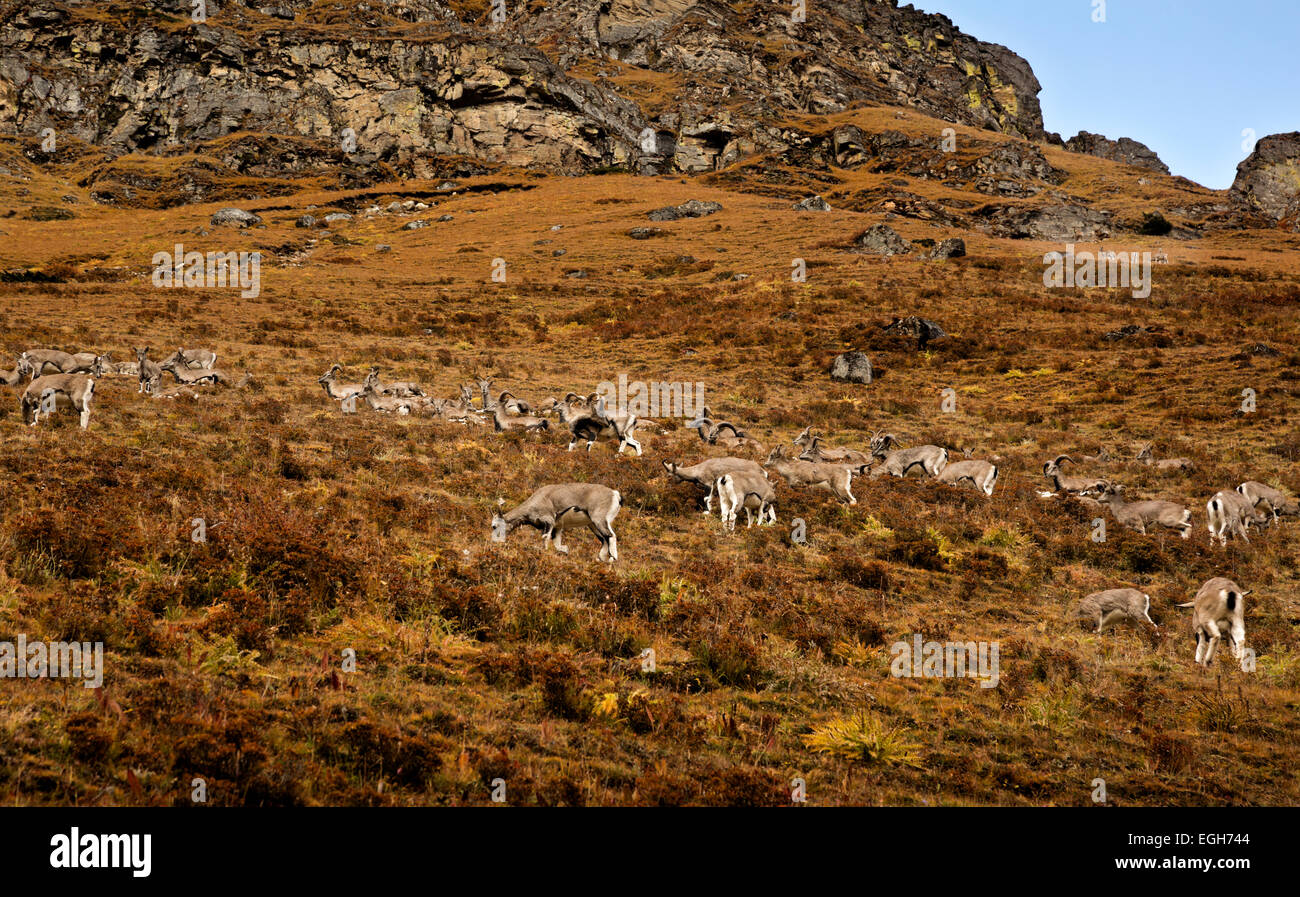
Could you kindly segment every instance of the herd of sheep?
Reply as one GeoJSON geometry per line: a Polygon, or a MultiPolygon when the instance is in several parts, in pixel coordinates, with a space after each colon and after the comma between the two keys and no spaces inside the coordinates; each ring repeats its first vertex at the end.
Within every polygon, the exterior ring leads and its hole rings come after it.
{"type": "MultiPolygon", "coordinates": [[[[964,483],[991,497],[999,478],[999,466],[965,451],[963,459],[951,461],[948,449],[934,445],[904,447],[892,433],[874,433],[865,452],[826,444],[808,427],[788,445],[775,445],[762,462],[736,456],[711,457],[692,465],[661,462],[669,477],[705,488],[705,514],[717,494],[723,527],[734,530],[739,510],[744,509],[748,526],[775,524],[778,496],[768,474],[776,473],[791,487],[825,490],[849,506],[858,503],[851,490],[854,475],[904,477],[913,471],[955,487],[964,483]]],[[[433,398],[412,381],[383,382],[374,366],[360,383],[341,380],[342,367],[335,363],[318,381],[330,398],[340,402],[344,411],[356,411],[359,401],[377,412],[406,415],[419,414],[466,424],[492,423],[495,430],[550,431],[552,414],[569,434],[568,450],[606,438],[642,455],[635,433],[646,421],[625,410],[609,408],[603,396],[569,393],[562,399],[550,398],[536,408],[507,390],[493,396],[491,378],[478,378],[480,397],[466,384],[453,399],[433,398]]],[[[239,380],[217,367],[214,351],[181,348],[160,363],[149,360],[149,347],[138,347],[135,362],[117,363],[108,355],[35,349],[20,354],[12,371],[0,370],[0,380],[9,386],[27,385],[19,397],[23,422],[32,426],[58,409],[78,412],[82,429],[88,427],[96,379],[109,375],[137,377],[141,394],[174,398],[204,386],[245,387],[252,379],[246,372],[239,380]],[[165,392],[160,386],[164,373],[171,373],[176,385],[165,392]]],[[[573,528],[588,528],[600,539],[600,561],[618,560],[618,541],[612,525],[621,507],[620,492],[596,483],[566,483],[543,486],[515,509],[493,515],[492,538],[502,542],[515,527],[528,526],[543,532],[544,544],[565,553],[563,533],[573,528]]],[[[1061,466],[1074,460],[1064,454],[1043,464],[1043,475],[1052,487],[1039,493],[1043,498],[1064,494],[1109,510],[1115,521],[1141,534],[1162,526],[1189,538],[1192,510],[1171,501],[1125,501],[1124,487],[1103,477],[1066,475],[1061,466]]],[[[1275,488],[1253,481],[1216,493],[1206,505],[1211,540],[1225,546],[1230,534],[1248,541],[1247,529],[1276,523],[1281,516],[1300,514],[1300,505],[1275,488]]],[[[1192,607],[1197,663],[1209,666],[1224,636],[1238,659],[1244,656],[1244,590],[1229,578],[1214,577],[1184,607],[1192,607]]],[[[1149,615],[1150,596],[1124,587],[1088,594],[1078,604],[1076,617],[1096,623],[1098,633],[1126,620],[1155,626],[1149,615]]],[[[715,421],[706,407],[688,424],[706,445],[761,457],[764,446],[731,421],[715,421]]],[[[1135,459],[1163,470],[1188,470],[1193,464],[1184,458],[1155,460],[1146,444],[1135,459]]],[[[1105,451],[1085,461],[1111,461],[1105,451]]]]}
{"type": "MultiPolygon", "coordinates": [[[[964,449],[962,460],[951,461],[948,449],[934,445],[904,447],[892,433],[874,432],[866,451],[825,445],[809,426],[788,445],[773,446],[763,462],[732,456],[708,458],[690,466],[661,461],[669,477],[705,488],[705,513],[710,513],[716,493],[723,527],[734,530],[739,509],[744,509],[748,526],[775,524],[778,497],[768,473],[777,473],[789,486],[825,490],[847,505],[858,503],[851,490],[854,475],[905,477],[914,470],[954,487],[965,483],[991,497],[999,477],[999,466],[964,449]]],[[[588,450],[602,436],[642,455],[634,432],[643,421],[628,412],[609,409],[602,396],[570,393],[563,399],[549,398],[536,409],[507,390],[493,397],[490,379],[479,378],[480,404],[476,407],[473,386],[464,385],[455,399],[432,398],[413,382],[383,383],[375,366],[361,383],[340,383],[341,366],[336,364],[319,380],[328,395],[346,407],[362,397],[374,411],[404,414],[423,413],[463,423],[492,422],[495,430],[549,431],[548,412],[570,431],[569,451],[584,441],[588,450]]],[[[617,537],[612,526],[621,506],[620,492],[599,484],[566,483],[543,486],[516,508],[492,517],[492,538],[502,541],[515,527],[528,526],[541,531],[545,545],[567,553],[561,537],[568,529],[589,528],[601,542],[600,561],[618,560],[617,537]]],[[[1074,459],[1060,456],[1044,464],[1043,474],[1053,488],[1039,493],[1043,498],[1066,494],[1108,510],[1117,522],[1144,535],[1155,526],[1173,529],[1185,540],[1191,533],[1192,510],[1172,501],[1125,501],[1124,487],[1105,478],[1066,476],[1060,466],[1074,459]]],[[[1196,662],[1209,667],[1224,636],[1238,661],[1245,655],[1244,598],[1248,593],[1230,579],[1216,576],[1203,584],[1192,602],[1178,606],[1193,608],[1193,630],[1197,639],[1196,662]]],[[[1248,481],[1231,490],[1218,491],[1206,504],[1211,539],[1224,546],[1230,534],[1249,542],[1246,529],[1276,523],[1280,516],[1300,514],[1298,502],[1262,482],[1248,481]]],[[[1085,595],[1076,608],[1077,619],[1095,621],[1099,633],[1125,620],[1156,626],[1149,616],[1150,596],[1135,589],[1112,589],[1085,595]]],[[[764,446],[732,422],[713,420],[706,407],[688,424],[706,445],[761,456],[764,446]]],[[[1184,458],[1155,460],[1149,443],[1140,449],[1135,460],[1163,471],[1191,470],[1192,462],[1184,458]]],[[[1104,448],[1092,461],[1111,461],[1104,448]]]]}

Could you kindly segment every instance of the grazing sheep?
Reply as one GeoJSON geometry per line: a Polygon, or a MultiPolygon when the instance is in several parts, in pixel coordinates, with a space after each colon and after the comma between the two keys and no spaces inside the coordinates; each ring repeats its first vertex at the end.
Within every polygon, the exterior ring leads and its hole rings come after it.
{"type": "Polygon", "coordinates": [[[563,533],[569,529],[584,527],[591,529],[601,542],[599,561],[612,563],[618,559],[618,543],[612,524],[621,507],[621,496],[619,492],[599,484],[583,483],[566,483],[541,487],[521,505],[504,514],[496,513],[491,522],[492,538],[502,542],[509,532],[521,525],[532,527],[543,532],[544,543],[548,548],[553,544],[557,551],[567,554],[568,550],[562,541],[563,533]]]}
{"type": "Polygon", "coordinates": [[[1120,588],[1091,593],[1080,600],[1075,610],[1075,619],[1096,622],[1096,632],[1101,633],[1125,620],[1149,623],[1158,630],[1158,626],[1149,616],[1150,596],[1134,588],[1120,588]]]}
{"type": "Polygon", "coordinates": [[[1204,583],[1193,601],[1177,606],[1194,608],[1192,623],[1197,642],[1195,661],[1205,667],[1210,666],[1223,636],[1223,629],[1227,627],[1227,636],[1231,643],[1234,656],[1239,662],[1245,654],[1244,597],[1250,593],[1241,589],[1235,582],[1224,577],[1215,577],[1204,583]]]}
{"type": "Polygon", "coordinates": [[[964,451],[964,460],[947,463],[937,476],[939,481],[955,487],[964,480],[990,497],[999,477],[999,468],[987,460],[972,459],[973,450],[967,447],[964,451]]]}
{"type": "Polygon", "coordinates": [[[934,477],[938,477],[948,462],[949,454],[947,449],[934,445],[925,445],[908,448],[900,448],[897,438],[891,433],[876,432],[870,442],[870,455],[881,462],[870,470],[870,478],[875,479],[886,474],[901,478],[906,476],[913,467],[920,468],[924,474],[934,477]]]}
{"type": "Polygon", "coordinates": [[[766,477],[766,472],[756,461],[731,457],[706,459],[692,466],[683,466],[666,460],[661,462],[668,475],[678,481],[693,483],[708,489],[703,513],[710,514],[717,480],[721,474],[733,471],[748,471],[766,477]]]}
{"type": "Polygon", "coordinates": [[[716,489],[720,498],[720,514],[724,527],[730,531],[734,531],[738,508],[744,507],[748,529],[753,523],[753,512],[757,510],[757,518],[760,526],[776,522],[776,498],[775,489],[765,475],[746,470],[733,470],[723,473],[717,478],[716,489]]]}
{"type": "Polygon", "coordinates": [[[1248,498],[1234,490],[1220,490],[1207,503],[1208,528],[1211,535],[1211,544],[1217,542],[1226,548],[1228,533],[1240,536],[1244,542],[1249,542],[1247,530],[1250,525],[1262,526],[1269,521],[1269,516],[1256,507],[1248,498]]]}
{"type": "Polygon", "coordinates": [[[1273,523],[1281,515],[1300,515],[1300,502],[1288,497],[1279,490],[1256,481],[1247,481],[1239,485],[1235,491],[1250,501],[1253,507],[1263,506],[1264,510],[1271,513],[1273,523]]]}

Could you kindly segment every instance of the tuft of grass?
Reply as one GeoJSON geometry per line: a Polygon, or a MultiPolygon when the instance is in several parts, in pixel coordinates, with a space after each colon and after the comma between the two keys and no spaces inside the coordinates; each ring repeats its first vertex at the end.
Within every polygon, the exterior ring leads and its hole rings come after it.
{"type": "Polygon", "coordinates": [[[922,769],[918,745],[908,734],[908,730],[900,726],[891,726],[874,716],[861,712],[849,717],[836,719],[817,727],[802,740],[811,751],[871,765],[897,766],[922,769]]]}
{"type": "Polygon", "coordinates": [[[1223,693],[1221,688],[1210,694],[1198,696],[1193,703],[1198,725],[1205,732],[1236,733],[1249,726],[1253,721],[1247,702],[1239,695],[1239,700],[1235,701],[1223,693]]]}

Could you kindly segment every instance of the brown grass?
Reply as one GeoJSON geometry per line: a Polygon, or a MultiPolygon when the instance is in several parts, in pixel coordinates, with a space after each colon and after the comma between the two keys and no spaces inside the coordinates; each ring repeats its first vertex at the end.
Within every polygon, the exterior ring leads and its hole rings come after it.
{"type": "MultiPolygon", "coordinates": [[[[841,210],[812,216],[729,184],[626,177],[546,178],[508,172],[471,180],[419,217],[455,219],[404,232],[401,215],[366,217],[359,208],[437,188],[435,182],[296,192],[239,203],[263,216],[267,227],[240,232],[207,224],[219,203],[127,211],[97,205],[56,165],[47,170],[0,140],[0,158],[32,180],[0,180],[0,271],[0,344],[6,353],[37,345],[129,353],[129,346],[211,345],[229,368],[253,370],[261,390],[204,395],[197,403],[149,401],[126,379],[103,380],[88,435],[68,419],[24,429],[12,394],[1,404],[0,632],[106,642],[104,691],[29,680],[0,689],[0,793],[6,803],[186,803],[196,775],[217,804],[456,804],[489,802],[494,778],[505,778],[510,804],[785,804],[795,776],[819,804],[1087,804],[1097,775],[1117,804],[1295,804],[1297,559],[1292,522],[1219,552],[1208,547],[1202,506],[1212,492],[1250,477],[1295,488],[1299,281],[1284,252],[1296,239],[1277,232],[1225,234],[1173,245],[1149,302],[1108,291],[1044,290],[1040,245],[965,233],[970,257],[950,262],[870,259],[840,249],[877,218],[841,210]],[[358,376],[370,362],[448,396],[478,368],[531,401],[618,378],[705,382],[710,406],[769,446],[814,423],[840,444],[862,447],[873,428],[997,456],[1003,478],[992,500],[916,480],[857,481],[857,508],[779,484],[781,525],[724,535],[687,486],[666,484],[659,460],[703,457],[697,436],[674,423],[644,432],[645,457],[565,451],[562,436],[505,436],[417,419],[341,414],[313,381],[335,360],[358,376]],[[1037,498],[1043,458],[1147,441],[1198,464],[1189,476],[1119,462],[1105,470],[1138,495],[1184,500],[1198,516],[1192,540],[1110,528],[1106,544],[1090,541],[1092,511],[1073,501],[1037,498]],[[601,481],[623,492],[620,565],[598,570],[593,539],[575,533],[568,558],[545,554],[531,532],[494,545],[486,527],[498,496],[517,503],[541,483],[601,481]],[[1185,612],[1172,607],[1217,573],[1254,590],[1246,623],[1259,671],[1196,670],[1185,612]],[[191,250],[263,250],[263,295],[151,288],[150,257],[179,241],[191,250]],[[891,678],[889,645],[919,632],[927,638],[1001,642],[1002,683],[891,678]],[[1150,591],[1163,638],[1127,629],[1100,638],[1066,621],[1067,607],[1086,591],[1131,584],[1150,591]],[[693,198],[721,201],[722,214],[665,224],[653,242],[627,238],[649,210],[693,198]],[[875,325],[908,312],[936,318],[954,336],[919,354],[875,325]],[[830,383],[825,364],[846,347],[867,350],[883,375],[869,389],[830,383]],[[342,246],[292,225],[310,204],[355,210],[342,246]],[[1113,346],[1100,335],[1130,322],[1164,326],[1163,338],[1113,346]],[[29,207],[62,205],[69,193],[74,220],[28,220],[29,207]],[[1259,413],[1234,416],[1244,387],[1258,390],[1259,413]],[[811,750],[835,732],[867,748],[811,750]],[[792,517],[807,521],[808,545],[789,541],[792,517]],[[788,282],[794,257],[808,261],[808,283],[788,282]],[[208,543],[189,541],[193,517],[208,521],[208,543]],[[941,389],[957,390],[957,412],[940,413],[941,389]],[[507,283],[490,281],[492,259],[507,260],[507,283]],[[1255,341],[1279,350],[1277,357],[1241,355],[1255,341]],[[863,762],[894,751],[907,762],[863,762]],[[653,647],[654,673],[637,658],[653,647]]],[[[1046,149],[1073,194],[1112,189],[1125,214],[1160,206],[1180,189],[1160,178],[1142,195],[1131,169],[1046,149]]],[[[897,176],[839,172],[847,190],[872,189],[897,176]]],[[[944,230],[892,220],[907,238],[946,238],[944,230]]],[[[922,130],[936,122],[890,116],[889,126],[922,130]]],[[[1123,237],[1124,248],[1156,249],[1160,239],[1123,237]]]]}

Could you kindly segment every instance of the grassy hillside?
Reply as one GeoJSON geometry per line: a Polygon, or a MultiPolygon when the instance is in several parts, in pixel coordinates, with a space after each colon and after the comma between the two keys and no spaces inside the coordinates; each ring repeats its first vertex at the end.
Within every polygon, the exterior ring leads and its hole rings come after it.
{"type": "MultiPolygon", "coordinates": [[[[903,188],[932,201],[989,202],[989,197],[890,172],[836,170],[819,185],[796,169],[743,167],[703,180],[520,173],[329,192],[309,182],[238,200],[267,226],[241,231],[208,224],[221,203],[163,209],[100,207],[81,189],[77,160],[45,167],[14,141],[0,141],[0,359],[35,345],[131,356],[131,346],[213,348],[225,369],[253,372],[256,386],[170,401],[139,395],[133,378],[102,378],[88,433],[69,416],[24,428],[14,388],[0,387],[0,638],[104,640],[106,683],[100,692],[57,681],[5,680],[0,687],[0,797],[7,804],[189,804],[192,778],[205,779],[211,804],[487,804],[500,777],[510,804],[787,804],[797,776],[813,804],[1089,804],[1099,776],[1113,805],[1297,803],[1300,577],[1296,519],[1217,550],[1207,540],[1205,500],[1249,478],[1298,491],[1300,238],[1277,231],[1222,232],[1194,240],[1123,236],[1105,248],[1168,253],[1148,301],[1119,290],[1044,289],[1042,255],[1061,246],[890,219],[906,239],[965,238],[965,259],[880,258],[849,251],[854,237],[883,217],[849,209],[855,194],[903,188]],[[778,482],[779,525],[725,533],[691,486],[670,483],[660,463],[724,454],[673,418],[642,425],[643,456],[617,455],[607,441],[569,454],[564,434],[504,434],[422,418],[342,413],[314,381],[336,360],[358,381],[370,364],[448,397],[480,371],[530,402],[627,378],[705,383],[710,407],[771,448],[813,424],[834,444],[863,449],[875,429],[996,459],[1003,475],[992,498],[916,478],[855,479],[856,507],[778,482]],[[1079,468],[1123,482],[1131,496],[1177,499],[1195,512],[1193,537],[1132,534],[1111,521],[1105,543],[1090,539],[1095,507],[1039,495],[1045,458],[1110,449],[1125,459],[1143,441],[1197,464],[1187,475],[1122,461],[1079,468]],[[494,544],[487,524],[500,498],[513,507],[545,482],[599,481],[623,493],[618,564],[597,565],[595,539],[575,532],[568,557],[545,551],[531,530],[494,544]],[[1186,601],[1215,574],[1251,589],[1246,626],[1258,669],[1196,668],[1186,601]],[[262,294],[152,287],[151,256],[179,242],[188,250],[262,250],[262,294]],[[890,645],[923,638],[999,642],[1001,681],[892,678],[890,645]],[[1094,634],[1068,620],[1072,604],[1089,591],[1131,585],[1149,593],[1159,629],[1094,634]],[[921,351],[877,326],[907,313],[934,318],[953,336],[921,351]],[[868,351],[880,375],[870,387],[831,383],[826,364],[844,349],[868,351]],[[722,212],[656,224],[645,213],[690,199],[719,201],[722,212]],[[306,212],[354,214],[327,234],[293,225],[306,212]],[[833,201],[829,214],[793,212],[789,202],[816,190],[833,201]],[[1137,340],[1107,342],[1102,335],[1130,323],[1161,328],[1137,340]],[[365,212],[408,197],[437,204],[422,213],[365,212]],[[1237,415],[1244,388],[1257,391],[1258,412],[1237,415]],[[806,521],[808,544],[791,542],[793,518],[806,521]],[[807,263],[807,283],[791,283],[792,259],[807,263]],[[208,542],[190,540],[193,519],[206,520],[208,542]],[[506,282],[491,281],[494,259],[506,261],[506,282]],[[652,647],[655,673],[636,659],[652,647]]],[[[1069,194],[1130,216],[1218,195],[1112,163],[1044,148],[1069,194]]],[[[854,121],[867,130],[947,127],[911,113],[866,109],[854,121]]],[[[1004,140],[958,128],[962,140],[1004,140]]]]}

